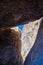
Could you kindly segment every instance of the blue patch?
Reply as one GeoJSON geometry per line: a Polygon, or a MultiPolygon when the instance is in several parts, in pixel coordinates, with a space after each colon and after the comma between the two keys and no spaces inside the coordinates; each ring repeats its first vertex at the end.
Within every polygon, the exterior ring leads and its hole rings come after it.
{"type": "Polygon", "coordinates": [[[25,25],[20,25],[17,27],[21,30],[23,30],[24,26],[25,25]]]}

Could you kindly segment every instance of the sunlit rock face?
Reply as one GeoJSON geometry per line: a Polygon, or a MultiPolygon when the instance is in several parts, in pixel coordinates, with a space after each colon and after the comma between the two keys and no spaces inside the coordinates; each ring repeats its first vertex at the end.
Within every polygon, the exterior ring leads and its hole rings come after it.
{"type": "Polygon", "coordinates": [[[22,46],[22,53],[21,51],[23,59],[25,62],[25,59],[30,50],[33,46],[35,42],[38,31],[39,27],[40,27],[41,19],[40,19],[38,20],[37,20],[33,22],[31,22],[25,25],[24,26],[23,31],[22,29],[21,34],[22,46]]]}
{"type": "Polygon", "coordinates": [[[22,45],[21,50],[21,54],[23,59],[23,63],[25,61],[26,57],[30,50],[33,46],[35,42],[38,31],[40,26],[41,20],[41,19],[31,22],[29,22],[29,23],[25,25],[21,25],[16,27],[11,28],[11,29],[15,29],[15,31],[18,31],[20,33],[21,37],[22,45]]]}
{"type": "Polygon", "coordinates": [[[40,26],[36,39],[35,43],[30,51],[27,56],[25,61],[24,65],[43,65],[43,19],[40,25],[40,26]]]}

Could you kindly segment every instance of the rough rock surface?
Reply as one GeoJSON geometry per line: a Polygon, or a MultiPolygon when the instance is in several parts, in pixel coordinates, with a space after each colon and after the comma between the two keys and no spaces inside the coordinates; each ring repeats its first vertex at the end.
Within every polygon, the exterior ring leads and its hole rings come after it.
{"type": "MultiPolygon", "coordinates": [[[[41,19],[40,19],[38,20],[37,20],[33,22],[27,23],[29,24],[24,25],[24,27],[22,31],[19,30],[18,27],[11,28],[11,29],[15,29],[15,30],[20,32],[21,36],[22,44],[21,55],[22,53],[23,63],[25,60],[25,58],[26,60],[26,61],[25,64],[27,65],[27,63],[31,62],[28,60],[31,60],[31,56],[32,57],[34,57],[32,56],[31,55],[32,55],[32,53],[30,56],[26,59],[26,57],[28,56],[28,52],[30,54],[31,53],[30,50],[34,45],[38,31],[39,27],[40,27],[41,19]],[[28,59],[28,58],[29,58],[30,59],[28,59]]],[[[36,50],[33,50],[33,54],[34,55],[35,51],[36,50]]],[[[40,36],[42,36],[43,37],[42,35],[43,35],[43,34],[40,36]]],[[[42,21],[42,23],[43,23],[43,22],[42,21]]],[[[37,56],[37,53],[36,54],[37,56]]],[[[1,61],[0,60],[0,62],[1,62],[1,61]]],[[[39,62],[39,61],[38,60],[38,62],[39,62]]]]}
{"type": "Polygon", "coordinates": [[[40,19],[33,22],[27,23],[29,24],[24,25],[24,28],[21,32],[22,45],[22,53],[21,51],[22,55],[24,61],[26,57],[30,50],[34,44],[38,31],[40,24],[40,20],[40,19]]]}
{"type": "Polygon", "coordinates": [[[0,30],[0,65],[22,65],[23,64],[22,60],[23,62],[22,58],[21,53],[21,41],[19,33],[14,30],[8,29],[4,30],[0,30]]]}
{"type": "Polygon", "coordinates": [[[20,32],[21,36],[22,46],[21,52],[23,59],[23,63],[25,61],[26,57],[30,51],[30,50],[33,46],[35,42],[38,31],[40,26],[41,20],[43,18],[40,19],[33,22],[27,23],[29,24],[24,25],[24,27],[22,31],[18,29],[20,28],[16,27],[10,29],[15,29],[15,30],[20,32]]]}
{"type": "Polygon", "coordinates": [[[24,62],[26,57],[30,50],[33,46],[38,32],[39,26],[40,28],[41,19],[40,19],[38,20],[37,20],[33,22],[27,23],[29,24],[24,25],[24,27],[22,31],[18,29],[20,28],[16,27],[10,29],[15,29],[15,30],[20,32],[21,36],[22,46],[21,53],[23,58],[23,62],[24,62]]]}
{"type": "Polygon", "coordinates": [[[37,36],[35,43],[28,54],[25,61],[24,65],[43,65],[43,19],[42,22],[41,22],[39,30],[37,36]]]}
{"type": "Polygon", "coordinates": [[[31,22],[28,20],[34,21],[32,20],[36,20],[42,17],[43,15],[43,0],[0,0],[0,27],[9,27],[17,25],[21,23],[24,23],[24,20],[26,24],[27,20],[29,21],[27,22],[31,22]]]}

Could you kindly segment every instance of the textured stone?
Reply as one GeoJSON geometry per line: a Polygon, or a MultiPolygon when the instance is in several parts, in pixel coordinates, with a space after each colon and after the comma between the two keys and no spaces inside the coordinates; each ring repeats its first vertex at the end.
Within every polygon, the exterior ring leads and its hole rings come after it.
{"type": "Polygon", "coordinates": [[[40,19],[38,20],[37,20],[33,22],[31,22],[25,25],[24,26],[23,31],[22,29],[21,34],[22,46],[22,53],[21,51],[22,55],[24,61],[26,57],[30,50],[34,44],[38,31],[40,25],[40,21],[42,19],[40,19]]]}
{"type": "Polygon", "coordinates": [[[22,65],[23,64],[23,60],[21,54],[21,39],[19,33],[14,30],[8,29],[4,29],[6,30],[1,30],[0,33],[0,65],[22,65]]]}
{"type": "Polygon", "coordinates": [[[36,40],[33,46],[27,56],[25,61],[24,65],[43,65],[43,19],[42,19],[39,30],[37,35],[36,40]]]}
{"type": "Polygon", "coordinates": [[[43,15],[43,0],[0,0],[0,27],[7,27],[5,28],[10,27],[11,27],[21,24],[27,23],[31,21],[36,20],[42,17],[43,15]]]}

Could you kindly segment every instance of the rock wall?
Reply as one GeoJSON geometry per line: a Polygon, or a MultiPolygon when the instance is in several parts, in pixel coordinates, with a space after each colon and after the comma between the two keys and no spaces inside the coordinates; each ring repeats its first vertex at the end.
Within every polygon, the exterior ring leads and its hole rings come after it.
{"type": "Polygon", "coordinates": [[[42,19],[38,33],[34,44],[27,56],[25,61],[24,65],[43,65],[43,19],[42,19]]]}
{"type": "Polygon", "coordinates": [[[22,46],[22,53],[23,59],[24,61],[26,57],[30,50],[34,44],[38,31],[38,30],[40,26],[40,20],[40,19],[33,22],[31,22],[25,25],[24,26],[23,31],[22,29],[21,34],[22,46]]]}
{"type": "Polygon", "coordinates": [[[31,21],[36,20],[42,17],[43,15],[43,0],[0,0],[0,27],[10,27],[17,26],[17,25],[26,23],[30,22],[30,19],[31,21]]]}

